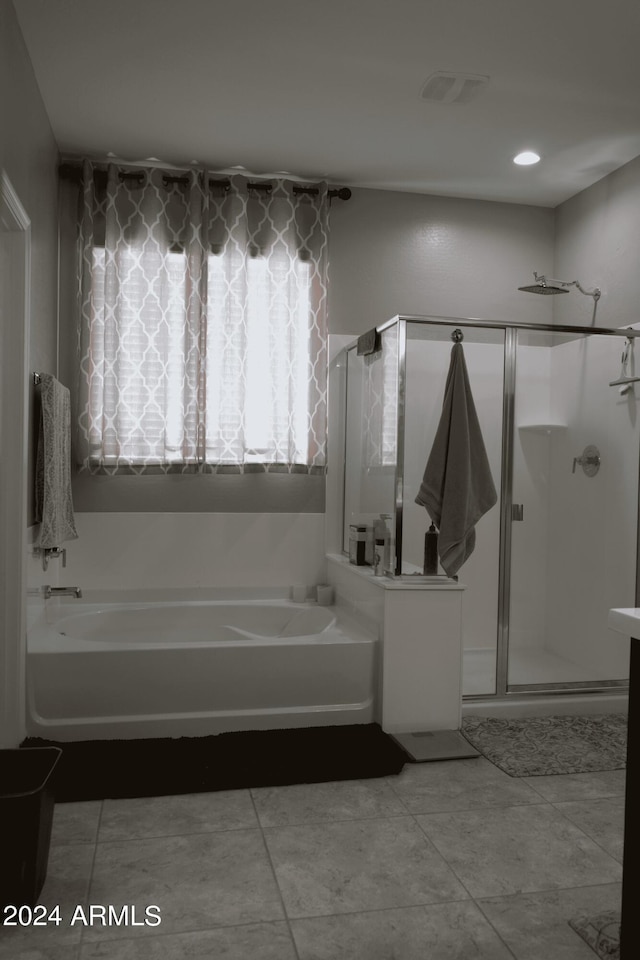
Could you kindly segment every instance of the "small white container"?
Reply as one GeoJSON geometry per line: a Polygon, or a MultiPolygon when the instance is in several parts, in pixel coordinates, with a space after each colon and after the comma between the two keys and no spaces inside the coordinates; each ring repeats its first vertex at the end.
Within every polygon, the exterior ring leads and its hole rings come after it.
{"type": "Polygon", "coordinates": [[[316,588],[317,605],[328,606],[333,605],[334,597],[334,590],[333,586],[326,584],[319,584],[316,588]]]}
{"type": "Polygon", "coordinates": [[[291,589],[292,600],[295,602],[305,602],[307,598],[307,585],[294,584],[291,589]]]}

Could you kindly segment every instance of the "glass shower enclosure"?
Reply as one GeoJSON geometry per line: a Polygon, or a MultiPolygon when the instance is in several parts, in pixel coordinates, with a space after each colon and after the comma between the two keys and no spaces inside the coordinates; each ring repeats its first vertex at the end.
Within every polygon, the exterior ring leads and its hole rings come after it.
{"type": "Polygon", "coordinates": [[[476,548],[457,575],[463,585],[463,694],[467,699],[560,692],[622,692],[628,681],[628,652],[606,628],[609,608],[636,606],[639,450],[638,400],[632,383],[609,385],[620,376],[620,352],[627,345],[633,374],[633,343],[640,331],[495,323],[455,317],[396,317],[378,328],[379,350],[360,357],[355,344],[347,349],[344,433],[343,550],[349,552],[349,527],[382,515],[390,532],[391,549],[388,576],[420,579],[423,571],[424,537],[431,518],[415,500],[440,417],[454,331],[462,341],[471,389],[499,501],[476,525],[476,548]]]}

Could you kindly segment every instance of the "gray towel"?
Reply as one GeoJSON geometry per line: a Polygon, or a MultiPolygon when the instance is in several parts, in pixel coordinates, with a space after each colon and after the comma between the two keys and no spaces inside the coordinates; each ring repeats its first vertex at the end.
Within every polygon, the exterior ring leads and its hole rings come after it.
{"type": "Polygon", "coordinates": [[[377,332],[376,328],[373,328],[357,338],[357,356],[368,356],[380,351],[382,347],[381,335],[377,332]]]}
{"type": "Polygon", "coordinates": [[[462,345],[457,342],[452,348],[450,366],[446,382],[442,413],[419,492],[415,502],[425,507],[439,530],[438,550],[442,567],[449,576],[454,576],[473,551],[475,544],[475,524],[498,500],[471,392],[462,345]]]}
{"type": "Polygon", "coordinates": [[[36,544],[39,548],[56,548],[64,541],[77,538],[71,494],[70,437],[70,391],[49,374],[42,374],[40,386],[41,411],[35,477],[36,520],[41,524],[36,544]]]}

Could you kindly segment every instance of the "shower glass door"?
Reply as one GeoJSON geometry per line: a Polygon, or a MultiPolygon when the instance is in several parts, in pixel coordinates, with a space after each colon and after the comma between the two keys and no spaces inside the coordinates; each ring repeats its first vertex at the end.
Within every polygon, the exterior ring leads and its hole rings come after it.
{"type": "MultiPolygon", "coordinates": [[[[504,344],[504,330],[472,327],[461,321],[458,328],[464,337],[462,343],[472,393],[499,501],[477,524],[475,549],[460,571],[459,580],[466,586],[463,595],[463,694],[468,695],[490,695],[496,692],[500,534],[500,500],[502,467],[504,344]]],[[[446,380],[450,362],[453,326],[408,321],[406,325],[406,370],[404,426],[404,447],[402,461],[403,510],[402,523],[402,574],[409,575],[423,572],[424,538],[431,521],[425,508],[415,503],[441,414],[446,380]]]]}
{"type": "Polygon", "coordinates": [[[345,422],[345,460],[343,534],[343,551],[349,552],[350,526],[366,524],[372,528],[376,518],[384,517],[390,536],[389,566],[394,567],[395,524],[395,481],[397,461],[398,357],[398,342],[399,328],[397,324],[380,332],[380,349],[369,355],[359,356],[355,347],[347,351],[346,411],[345,422]]]}
{"type": "Polygon", "coordinates": [[[519,330],[516,335],[515,392],[513,414],[513,467],[509,574],[506,595],[508,599],[508,652],[507,691],[614,686],[628,678],[628,650],[606,626],[609,608],[635,606],[636,545],[638,490],[638,401],[632,390],[621,396],[619,390],[608,383],[617,376],[623,339],[605,335],[557,334],[519,330]]]}

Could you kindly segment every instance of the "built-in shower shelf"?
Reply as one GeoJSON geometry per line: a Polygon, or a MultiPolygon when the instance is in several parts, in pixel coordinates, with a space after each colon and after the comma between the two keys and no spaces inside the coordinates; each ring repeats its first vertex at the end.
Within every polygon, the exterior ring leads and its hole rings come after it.
{"type": "Polygon", "coordinates": [[[557,422],[549,423],[527,423],[518,425],[518,429],[525,432],[542,433],[552,434],[552,432],[556,432],[568,429],[568,424],[557,422]]]}

